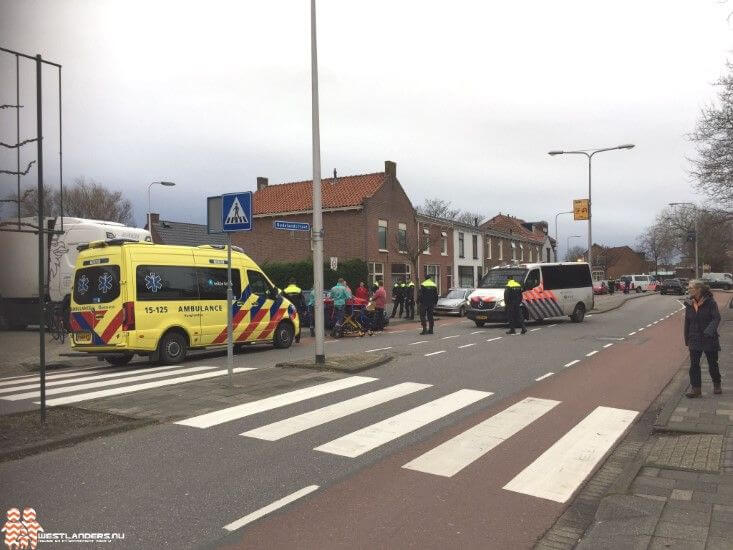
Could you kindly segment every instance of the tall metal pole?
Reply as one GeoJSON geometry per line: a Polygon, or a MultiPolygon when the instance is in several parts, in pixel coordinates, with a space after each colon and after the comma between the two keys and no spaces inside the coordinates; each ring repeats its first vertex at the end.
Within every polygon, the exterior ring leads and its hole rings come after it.
{"type": "MultiPolygon", "coordinates": [[[[16,143],[20,144],[20,110],[19,87],[19,56],[15,55],[16,63],[16,143]]],[[[21,231],[21,182],[20,159],[20,145],[16,149],[17,192],[18,196],[17,210],[18,224],[18,230],[21,231]]]]}
{"type": "Polygon", "coordinates": [[[573,211],[563,211],[565,212],[560,212],[556,214],[555,219],[555,240],[556,244],[555,255],[555,261],[557,261],[557,249],[559,246],[558,222],[558,219],[559,215],[566,214],[571,214],[575,212],[573,211]]]}
{"type": "Polygon", "coordinates": [[[37,132],[37,169],[38,181],[37,185],[38,207],[38,279],[39,317],[39,352],[40,380],[40,404],[41,422],[45,422],[46,415],[45,360],[45,261],[46,257],[45,244],[44,217],[43,155],[42,92],[42,60],[41,55],[36,55],[36,92],[37,100],[36,104],[37,132]]]}
{"type": "Polygon", "coordinates": [[[699,238],[698,231],[698,212],[696,207],[693,211],[695,218],[694,217],[695,239],[695,276],[697,280],[699,277],[699,270],[698,247],[699,238]]]}
{"type": "Polygon", "coordinates": [[[592,254],[592,212],[591,189],[591,171],[592,159],[593,153],[588,156],[588,263],[592,274],[593,273],[592,254]]]}
{"type": "Polygon", "coordinates": [[[232,268],[231,253],[231,233],[227,233],[227,365],[229,384],[231,388],[233,385],[233,317],[232,307],[233,301],[232,278],[231,272],[232,268]]]}
{"type": "Polygon", "coordinates": [[[152,226],[151,219],[151,188],[154,183],[150,183],[148,187],[148,205],[147,226],[149,233],[150,231],[151,238],[151,242],[155,242],[153,240],[152,226]]]}
{"type": "Polygon", "coordinates": [[[325,363],[323,288],[323,238],[322,215],[321,180],[320,136],[319,131],[319,109],[316,30],[316,5],[315,0],[311,0],[311,66],[312,88],[312,137],[313,191],[312,195],[313,209],[313,262],[314,284],[313,290],[315,294],[314,308],[315,318],[315,363],[325,363]]]}

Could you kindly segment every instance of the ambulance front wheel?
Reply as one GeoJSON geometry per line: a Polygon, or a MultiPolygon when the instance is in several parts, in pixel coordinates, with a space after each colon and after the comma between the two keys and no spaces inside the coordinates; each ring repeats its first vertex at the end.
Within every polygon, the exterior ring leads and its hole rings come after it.
{"type": "Polygon", "coordinates": [[[172,364],[181,362],[186,358],[188,347],[188,343],[186,337],[180,331],[172,330],[166,333],[161,339],[159,345],[159,359],[162,364],[172,364]]]}
{"type": "Polygon", "coordinates": [[[294,339],[294,330],[292,325],[287,322],[281,322],[276,329],[273,340],[274,347],[283,349],[291,346],[294,339]]]}

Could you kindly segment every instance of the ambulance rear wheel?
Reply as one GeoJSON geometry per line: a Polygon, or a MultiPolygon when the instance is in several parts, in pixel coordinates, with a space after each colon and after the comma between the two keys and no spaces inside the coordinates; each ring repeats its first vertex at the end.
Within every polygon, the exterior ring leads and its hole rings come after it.
{"type": "Polygon", "coordinates": [[[161,364],[172,364],[182,362],[187,355],[188,345],[186,338],[181,332],[175,330],[171,330],[162,337],[159,344],[159,355],[161,364]]]}
{"type": "Polygon", "coordinates": [[[133,359],[134,355],[133,353],[124,353],[120,354],[105,356],[104,358],[106,362],[113,366],[125,366],[133,359]]]}
{"type": "Polygon", "coordinates": [[[286,322],[281,322],[276,328],[273,340],[274,347],[282,349],[288,348],[292,345],[294,338],[294,330],[291,324],[286,322]]]}

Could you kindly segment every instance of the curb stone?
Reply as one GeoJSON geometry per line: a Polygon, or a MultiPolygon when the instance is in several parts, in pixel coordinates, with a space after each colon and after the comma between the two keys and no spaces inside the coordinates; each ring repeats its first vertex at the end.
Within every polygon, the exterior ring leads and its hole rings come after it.
{"type": "Polygon", "coordinates": [[[325,363],[321,364],[316,364],[313,359],[297,361],[292,361],[276,363],[274,367],[281,368],[300,368],[341,372],[350,373],[359,372],[385,364],[393,360],[395,355],[387,353],[376,354],[374,353],[360,353],[354,354],[329,356],[325,363]]]}

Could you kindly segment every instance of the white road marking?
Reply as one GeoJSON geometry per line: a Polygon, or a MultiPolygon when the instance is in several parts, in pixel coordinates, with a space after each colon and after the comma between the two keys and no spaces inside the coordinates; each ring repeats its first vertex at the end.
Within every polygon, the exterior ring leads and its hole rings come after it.
{"type": "Polygon", "coordinates": [[[231,532],[236,530],[268,514],[285,506],[290,503],[303,497],[319,489],[319,485],[311,485],[293,493],[239,519],[224,526],[224,529],[231,532]]]}
{"type": "Polygon", "coordinates": [[[467,344],[459,346],[458,345],[458,349],[460,349],[470,347],[476,345],[475,343],[469,343],[471,344],[467,344]]]}
{"type": "Polygon", "coordinates": [[[555,373],[553,372],[548,372],[548,373],[539,377],[534,380],[536,381],[540,381],[549,377],[553,375],[555,373]]]}
{"type": "Polygon", "coordinates": [[[564,368],[566,368],[574,365],[580,362],[580,360],[574,360],[564,365],[564,368]]]}
{"type": "Polygon", "coordinates": [[[440,339],[448,339],[460,337],[460,335],[451,335],[449,336],[445,336],[440,339]]]}
{"type": "Polygon", "coordinates": [[[473,335],[485,332],[482,330],[478,330],[480,331],[474,331],[469,334],[473,335]]]}
{"type": "Polygon", "coordinates": [[[301,432],[344,417],[418,391],[433,386],[429,384],[422,384],[410,382],[405,382],[327,406],[322,408],[276,422],[245,432],[239,435],[270,441],[275,441],[293,434],[301,432]]]}
{"type": "Polygon", "coordinates": [[[554,324],[547,325],[547,328],[549,328],[553,327],[557,325],[557,323],[552,323],[554,324]]]}
{"type": "Polygon", "coordinates": [[[603,348],[607,348],[610,347],[614,345],[613,343],[608,343],[603,346],[603,348]]]}
{"type": "MultiPolygon", "coordinates": [[[[85,369],[76,369],[72,371],[66,371],[58,373],[46,373],[46,380],[52,380],[80,376],[97,372],[110,372],[113,370],[117,370],[117,372],[125,372],[125,370],[114,369],[110,368],[89,368],[85,369]]],[[[40,379],[40,374],[37,373],[33,375],[26,375],[11,377],[7,377],[0,379],[0,386],[5,386],[15,384],[29,383],[40,379]]]]}
{"type": "Polygon", "coordinates": [[[628,336],[632,336],[636,334],[636,331],[634,331],[630,333],[629,332],[628,336]]]}
{"type": "Polygon", "coordinates": [[[561,402],[557,401],[528,397],[443,443],[404,465],[403,468],[409,469],[446,477],[451,477],[536,420],[548,412],[561,402]]]}
{"type": "Polygon", "coordinates": [[[339,342],[339,340],[325,340],[324,343],[326,344],[330,344],[339,342]]]}
{"type": "MultiPolygon", "coordinates": [[[[50,387],[67,384],[86,382],[94,380],[99,380],[117,377],[123,377],[119,380],[113,380],[106,383],[109,384],[124,383],[127,381],[124,377],[144,373],[151,373],[159,371],[185,368],[179,364],[178,366],[170,366],[151,368],[138,369],[106,374],[101,374],[90,376],[83,376],[79,378],[74,378],[63,380],[54,380],[45,382],[46,387],[50,387]]],[[[16,391],[35,389],[39,388],[39,384],[36,380],[36,383],[10,387],[0,388],[0,393],[9,393],[16,391]]]]}
{"type": "Polygon", "coordinates": [[[655,321],[651,324],[655,325],[659,323],[659,321],[655,321]]]}
{"type": "Polygon", "coordinates": [[[379,348],[367,350],[364,352],[367,353],[381,351],[392,349],[392,346],[388,346],[390,347],[379,348]]]}
{"type": "Polygon", "coordinates": [[[504,489],[562,503],[566,502],[623,434],[637,416],[637,411],[603,407],[598,407],[570,430],[531,464],[505,485],[504,489]]]}
{"type": "Polygon", "coordinates": [[[646,325],[646,328],[648,328],[652,326],[652,323],[650,323],[646,325]]]}
{"type": "Polygon", "coordinates": [[[385,331],[391,334],[397,334],[406,332],[406,329],[401,329],[403,330],[399,330],[393,331],[389,330],[385,331]]]}
{"type": "Polygon", "coordinates": [[[594,350],[586,354],[586,357],[590,357],[598,353],[598,350],[594,350]]]}
{"type": "Polygon", "coordinates": [[[413,342],[407,345],[417,345],[419,344],[429,342],[427,341],[416,341],[418,342],[413,342]]]}
{"type": "Polygon", "coordinates": [[[424,356],[427,357],[439,354],[445,353],[446,350],[440,350],[442,351],[438,351],[425,354],[424,356]]]}
{"type": "MultiPolygon", "coordinates": [[[[79,394],[47,400],[46,404],[49,406],[61,405],[98,398],[124,394],[154,388],[200,380],[226,375],[227,369],[218,369],[216,371],[155,381],[109,389],[79,394]]],[[[256,369],[252,368],[235,368],[232,373],[239,373],[256,369]]],[[[34,404],[40,404],[36,400],[34,404]]]]}
{"type": "MultiPolygon", "coordinates": [[[[96,388],[105,387],[147,380],[151,380],[176,375],[181,375],[193,372],[215,369],[216,367],[210,366],[184,367],[178,366],[176,370],[170,370],[162,372],[140,375],[130,376],[126,378],[113,380],[108,380],[47,389],[45,393],[47,396],[88,390],[96,388]]],[[[29,392],[12,394],[4,397],[0,397],[3,400],[14,401],[26,399],[34,399],[40,397],[40,390],[36,385],[34,390],[29,392]]]]}
{"type": "Polygon", "coordinates": [[[492,338],[486,340],[487,342],[491,342],[496,341],[503,338],[504,337],[501,336],[492,338]]]}
{"type": "Polygon", "coordinates": [[[534,328],[529,331],[532,332],[536,331],[541,330],[541,327],[536,327],[538,328],[534,328]]]}
{"type": "Polygon", "coordinates": [[[463,408],[489,396],[494,393],[467,389],[462,389],[366,427],[324,444],[313,450],[354,458],[463,408]]]}
{"type": "Polygon", "coordinates": [[[591,316],[593,315],[589,314],[584,317],[588,318],[593,317],[591,316]]]}
{"type": "Polygon", "coordinates": [[[176,424],[200,428],[207,428],[224,423],[306,400],[337,391],[376,381],[377,378],[357,376],[349,377],[307,387],[266,398],[237,405],[186,419],[176,422],[176,424]]]}
{"type": "Polygon", "coordinates": [[[638,329],[637,332],[641,332],[641,331],[645,330],[644,327],[642,327],[638,329]]]}

